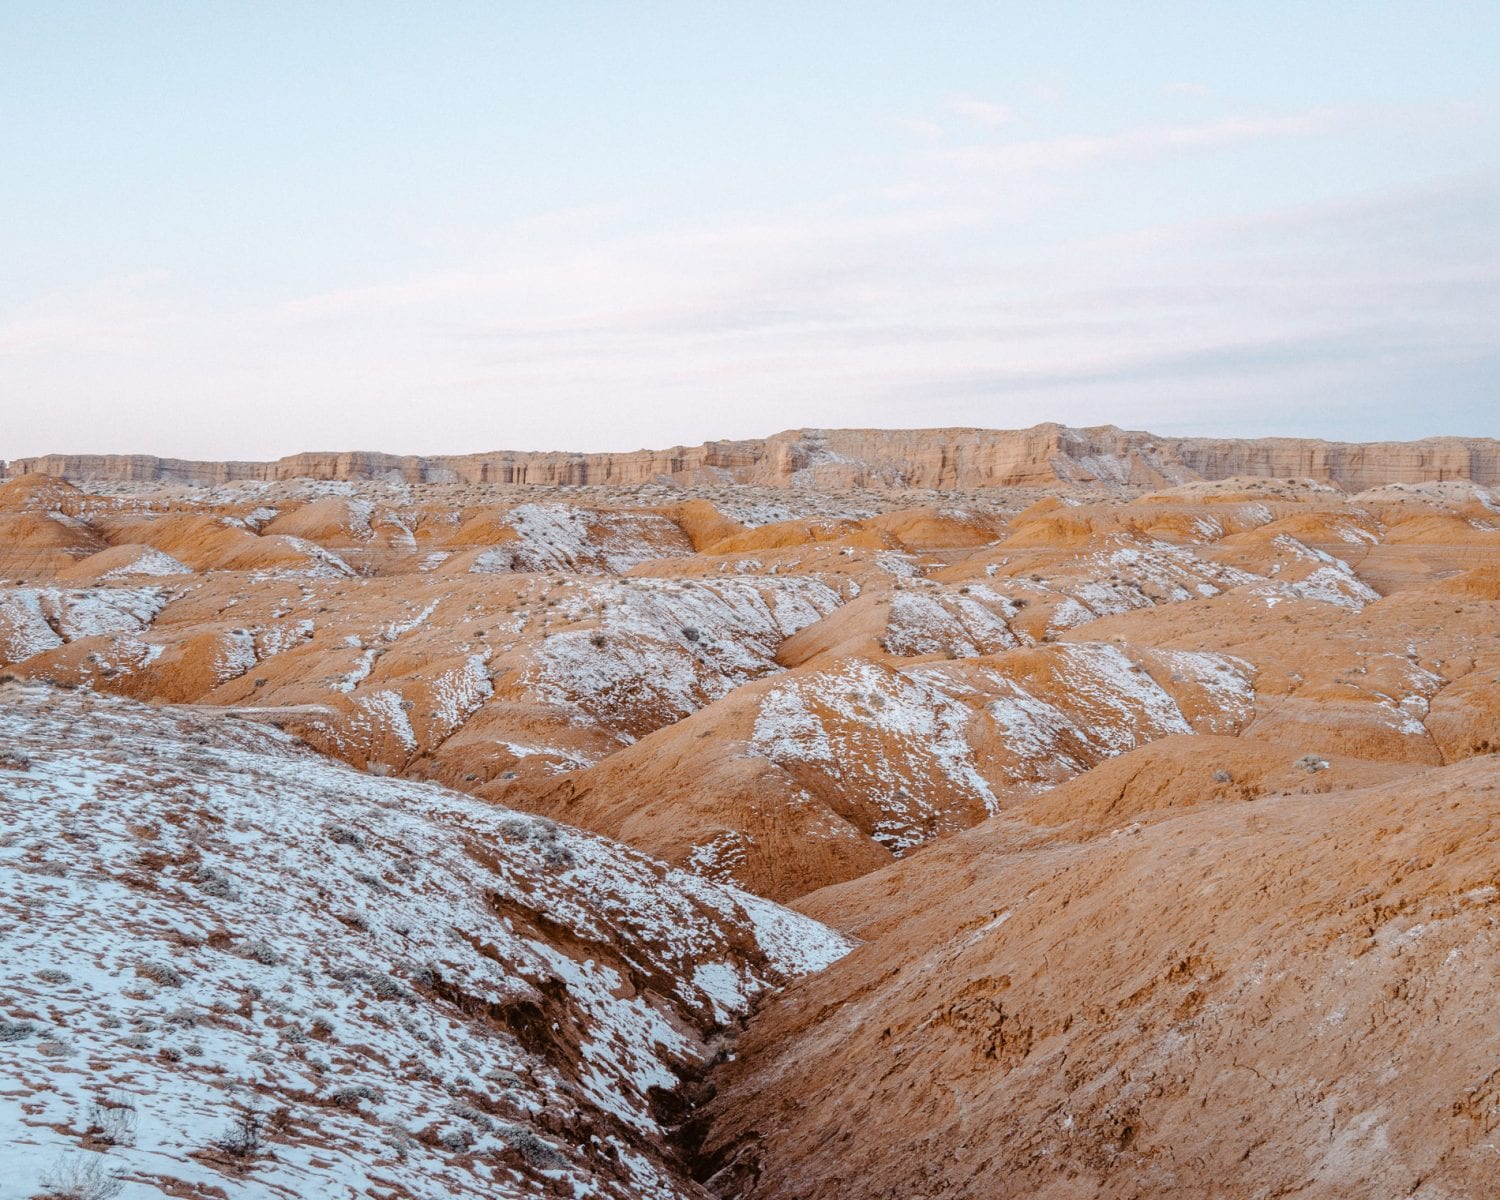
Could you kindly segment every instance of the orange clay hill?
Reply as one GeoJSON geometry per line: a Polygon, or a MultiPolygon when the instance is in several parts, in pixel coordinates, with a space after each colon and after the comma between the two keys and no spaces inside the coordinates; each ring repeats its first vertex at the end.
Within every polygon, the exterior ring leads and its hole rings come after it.
{"type": "Polygon", "coordinates": [[[43,1173],[105,1161],[131,1195],[639,1196],[692,1198],[1478,1197],[1493,1194],[1500,1153],[1500,925],[1500,445],[1479,438],[1373,445],[1190,439],[1044,425],[1030,431],[811,431],[637,455],[300,456],[269,464],[54,456],[10,465],[0,493],[0,858],[9,877],[0,927],[19,930],[0,980],[0,1039],[19,1065],[0,1099],[0,1139],[40,1165],[16,1195],[43,1194],[43,1173]]]}

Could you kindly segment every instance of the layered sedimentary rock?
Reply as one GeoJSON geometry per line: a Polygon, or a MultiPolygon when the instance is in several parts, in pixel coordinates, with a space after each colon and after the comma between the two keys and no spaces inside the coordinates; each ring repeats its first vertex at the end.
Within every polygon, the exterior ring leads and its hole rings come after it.
{"type": "Polygon", "coordinates": [[[1350,443],[1288,438],[1242,439],[1170,438],[1108,426],[1077,429],[1045,423],[1026,430],[946,429],[902,430],[793,430],[763,439],[709,442],[693,447],[596,454],[503,451],[455,456],[405,456],[366,452],[308,452],[268,462],[197,461],[138,455],[48,455],[11,461],[5,474],[12,477],[37,472],[68,479],[204,484],[295,479],[601,486],[669,481],[687,484],[731,483],[782,486],[963,489],[1057,484],[1159,486],[1240,476],[1312,479],[1353,491],[1384,484],[1463,480],[1489,485],[1500,483],[1500,440],[1446,437],[1409,442],[1350,443]]]}

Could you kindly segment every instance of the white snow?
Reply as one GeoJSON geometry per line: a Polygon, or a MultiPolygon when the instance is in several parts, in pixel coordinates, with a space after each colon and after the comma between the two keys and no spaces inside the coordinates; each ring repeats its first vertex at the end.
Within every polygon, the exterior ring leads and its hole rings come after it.
{"type": "Polygon", "coordinates": [[[784,767],[810,765],[830,781],[857,792],[861,802],[882,812],[873,836],[898,854],[929,839],[936,831],[955,828],[946,792],[990,812],[998,811],[998,801],[976,764],[966,733],[973,711],[936,690],[917,674],[886,670],[869,661],[853,659],[826,671],[791,677],[770,690],[760,704],[750,743],[751,751],[784,767]]]}
{"type": "Polygon", "coordinates": [[[1015,606],[987,588],[970,586],[968,595],[945,589],[899,589],[891,596],[883,645],[888,653],[904,657],[946,653],[962,657],[973,657],[1015,647],[1022,643],[1006,624],[1006,616],[1015,614],[1015,606]],[[999,613],[982,602],[992,597],[999,613]]]}
{"type": "Polygon", "coordinates": [[[747,578],[715,577],[688,581],[637,578],[592,582],[570,589],[558,608],[561,616],[579,625],[547,636],[534,651],[534,660],[518,677],[542,702],[582,710],[610,726],[670,723],[688,715],[745,682],[777,670],[774,656],[782,641],[838,607],[840,595],[822,581],[808,577],[747,578]]]}
{"type": "Polygon", "coordinates": [[[0,662],[18,663],[43,652],[83,638],[124,633],[138,633],[146,629],[172,598],[166,587],[149,587],[68,589],[51,588],[17,588],[0,592],[0,662]]]}
{"type": "Polygon", "coordinates": [[[135,576],[163,576],[192,574],[192,569],[164,551],[148,546],[143,548],[132,560],[101,575],[100,580],[110,580],[135,576]]]}
{"type": "Polygon", "coordinates": [[[582,1198],[684,1200],[701,1195],[665,1155],[646,1092],[705,1059],[713,1026],[741,1017],[759,993],[845,954],[850,942],[803,916],[659,864],[616,844],[423,784],[365,776],[316,756],[274,730],[96,696],[11,685],[0,705],[0,740],[13,754],[0,768],[0,1023],[4,1031],[5,1085],[0,1091],[1,1197],[23,1200],[37,1193],[47,1170],[96,1159],[122,1182],[121,1200],[173,1194],[215,1194],[245,1200],[402,1195],[440,1200],[457,1195],[520,1200],[555,1186],[582,1198]],[[213,1149],[241,1110],[267,1121],[265,1150],[240,1164],[213,1149]],[[134,1137],[111,1147],[84,1144],[106,1098],[133,1112],[134,1137]]]}
{"type": "Polygon", "coordinates": [[[691,542],[675,523],[655,513],[589,509],[561,503],[530,503],[517,506],[502,517],[499,524],[516,532],[516,538],[483,553],[470,569],[479,573],[559,571],[587,574],[617,574],[649,560],[692,554],[691,542]]]}

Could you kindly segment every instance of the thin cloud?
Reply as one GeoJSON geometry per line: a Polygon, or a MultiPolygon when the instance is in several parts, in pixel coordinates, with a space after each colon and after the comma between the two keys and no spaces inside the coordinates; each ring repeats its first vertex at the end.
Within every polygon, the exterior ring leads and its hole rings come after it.
{"type": "Polygon", "coordinates": [[[1180,153],[1208,150],[1268,140],[1317,136],[1331,132],[1353,120],[1346,110],[1318,109],[1275,117],[1234,117],[1193,125],[1143,127],[1109,135],[1025,140],[993,145],[972,145],[939,152],[941,159],[955,166],[998,172],[1040,173],[1085,170],[1115,163],[1148,161],[1180,153]]]}
{"type": "Polygon", "coordinates": [[[898,128],[925,140],[933,141],[941,139],[945,132],[942,126],[935,122],[929,120],[913,118],[898,118],[895,122],[898,128]]]}
{"type": "Polygon", "coordinates": [[[958,96],[949,101],[948,108],[954,113],[984,127],[993,128],[1009,123],[1015,118],[1014,112],[1009,106],[969,96],[958,96]]]}

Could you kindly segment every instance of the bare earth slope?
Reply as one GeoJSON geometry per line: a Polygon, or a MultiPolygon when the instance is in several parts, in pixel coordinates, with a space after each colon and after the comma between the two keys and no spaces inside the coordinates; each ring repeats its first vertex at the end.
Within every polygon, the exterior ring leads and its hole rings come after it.
{"type": "Polygon", "coordinates": [[[309,471],[386,478],[88,481],[25,473],[0,485],[0,668],[25,680],[0,696],[0,931],[8,975],[0,1000],[23,1085],[0,1087],[0,1114],[30,1173],[0,1177],[0,1200],[30,1200],[48,1163],[118,1164],[136,1195],[567,1195],[772,1197],[1483,1196],[1496,1132],[1493,916],[1500,869],[1492,810],[1500,739],[1500,505],[1483,443],[1392,448],[1222,444],[1214,451],[1142,435],[1049,428],[1010,442],[975,430],[928,434],[790,434],[705,466],[686,451],[640,483],[597,483],[637,471],[574,458],[578,484],[435,481],[424,464],[298,463],[309,471]],[[104,1089],[134,1096],[137,1145],[104,1150],[104,1089]],[[222,1131],[249,1106],[274,1143],[250,1170],[222,1131]],[[903,490],[903,478],[983,482],[903,490]]]}
{"type": "Polygon", "coordinates": [[[1500,442],[1476,438],[1436,438],[1404,443],[1342,443],[1290,438],[1238,439],[1170,438],[1108,426],[1077,429],[1048,423],[1024,430],[943,429],[921,430],[793,430],[764,439],[709,443],[660,451],[583,454],[499,451],[486,454],[421,457],[359,452],[298,454],[272,462],[203,462],[138,455],[47,455],[11,462],[10,476],[39,472],[75,480],[158,481],[218,484],[242,480],[272,481],[299,478],[558,485],[633,485],[666,479],[682,483],[950,488],[1042,485],[1059,482],[1149,485],[1241,476],[1312,478],[1356,490],[1382,484],[1450,480],[1500,485],[1500,442]]]}
{"type": "Polygon", "coordinates": [[[719,1196],[813,1200],[836,1197],[1478,1197],[1492,1194],[1500,1099],[1493,994],[1500,977],[1500,759],[1485,757],[1373,788],[1219,803],[1080,842],[1000,818],[805,904],[855,923],[869,944],[763,1010],[733,1062],[719,1069],[700,1170],[719,1196]]]}

